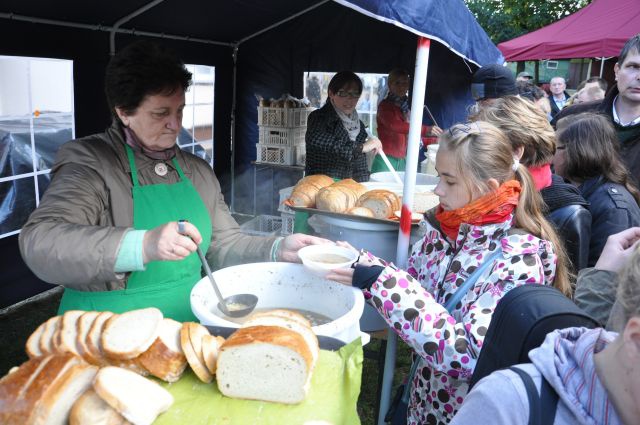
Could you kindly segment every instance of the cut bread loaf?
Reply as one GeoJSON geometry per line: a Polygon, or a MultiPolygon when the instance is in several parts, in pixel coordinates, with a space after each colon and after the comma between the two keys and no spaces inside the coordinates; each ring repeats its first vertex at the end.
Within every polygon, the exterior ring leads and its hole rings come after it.
{"type": "Polygon", "coordinates": [[[34,358],[42,356],[44,354],[40,347],[40,341],[43,333],[44,333],[47,322],[42,322],[36,329],[29,337],[27,341],[25,346],[25,350],[29,358],[34,358]]]}
{"type": "Polygon", "coordinates": [[[105,323],[108,320],[115,315],[111,312],[101,312],[95,318],[85,339],[85,344],[88,350],[85,354],[85,358],[92,364],[98,365],[100,366],[109,364],[104,354],[101,341],[102,333],[105,323]]]}
{"type": "Polygon", "coordinates": [[[41,336],[39,345],[42,355],[51,354],[55,352],[55,347],[53,341],[54,337],[57,333],[60,324],[61,316],[55,316],[45,321],[45,327],[41,336]]]}
{"type": "Polygon", "coordinates": [[[183,324],[168,318],[164,318],[161,324],[159,334],[157,338],[149,348],[137,358],[139,364],[154,376],[168,382],[174,382],[178,380],[184,371],[187,365],[187,361],[181,346],[180,339],[180,332],[183,324]]]}
{"type": "Polygon", "coordinates": [[[212,375],[216,375],[217,360],[220,346],[225,342],[224,338],[207,334],[202,337],[202,351],[205,363],[207,368],[212,375]]]}
{"type": "Polygon", "coordinates": [[[366,192],[366,187],[358,183],[351,179],[346,179],[335,183],[330,186],[324,188],[319,191],[316,197],[316,205],[319,210],[334,212],[343,213],[355,206],[360,196],[366,192]]]}
{"type": "Polygon", "coordinates": [[[297,332],[303,337],[312,355],[315,363],[319,354],[319,345],[317,337],[310,326],[302,324],[300,322],[290,318],[276,315],[270,316],[266,313],[259,316],[250,318],[243,324],[243,328],[255,326],[277,326],[297,332]]]}
{"type": "Polygon", "coordinates": [[[121,360],[133,359],[146,351],[157,338],[163,318],[162,312],[158,309],[154,307],[129,311],[118,315],[114,315],[106,321],[103,329],[101,338],[102,350],[106,354],[107,358],[121,360]]]}
{"type": "Polygon", "coordinates": [[[291,205],[295,206],[313,208],[316,206],[316,196],[319,190],[334,183],[333,179],[331,177],[324,175],[310,175],[312,176],[307,176],[301,179],[294,187],[288,201],[291,205]]]}
{"type": "Polygon", "coordinates": [[[365,193],[358,199],[357,206],[367,208],[372,211],[375,218],[385,219],[393,216],[395,211],[400,209],[400,198],[394,193],[388,190],[380,189],[372,190],[365,193]]]}
{"type": "Polygon", "coordinates": [[[129,425],[130,423],[91,389],[89,389],[75,402],[71,410],[69,424],[72,425],[129,425]]]}
{"type": "Polygon", "coordinates": [[[136,425],[149,425],[163,412],[169,409],[173,402],[173,398],[171,394],[154,382],[125,369],[110,366],[100,369],[96,376],[93,385],[95,393],[130,422],[136,425]]]}
{"type": "MultiPolygon", "coordinates": [[[[180,332],[180,340],[182,349],[191,368],[199,379],[205,383],[209,383],[213,380],[213,376],[205,363],[202,353],[202,344],[200,341],[199,351],[196,351],[196,347],[192,344],[192,340],[190,334],[191,325],[197,325],[202,326],[192,322],[184,322],[180,332]]],[[[202,337],[201,331],[195,331],[202,337]]],[[[198,329],[197,326],[194,327],[194,329],[198,329]]]]}
{"type": "Polygon", "coordinates": [[[67,352],[80,356],[77,348],[78,330],[77,324],[78,320],[86,311],[75,310],[71,310],[64,313],[60,322],[59,330],[56,336],[56,344],[58,352],[62,353],[67,352]]]}
{"type": "Polygon", "coordinates": [[[301,402],[305,399],[309,388],[314,362],[314,356],[303,336],[292,330],[276,326],[255,326],[240,329],[230,336],[221,347],[216,370],[218,387],[222,394],[229,397],[293,404],[301,402]]]}
{"type": "Polygon", "coordinates": [[[88,354],[89,350],[86,343],[86,339],[89,332],[93,323],[100,313],[96,311],[88,311],[83,314],[78,318],[76,326],[77,326],[77,336],[75,341],[77,350],[80,356],[86,361],[93,364],[92,356],[88,354]]]}

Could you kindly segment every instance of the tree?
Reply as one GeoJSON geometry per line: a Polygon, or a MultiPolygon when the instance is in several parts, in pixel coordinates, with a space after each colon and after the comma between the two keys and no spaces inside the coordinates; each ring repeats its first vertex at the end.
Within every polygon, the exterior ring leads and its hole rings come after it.
{"type": "Polygon", "coordinates": [[[591,0],[465,0],[467,6],[495,44],[508,40],[543,27],[577,11],[591,2],[591,0]]]}

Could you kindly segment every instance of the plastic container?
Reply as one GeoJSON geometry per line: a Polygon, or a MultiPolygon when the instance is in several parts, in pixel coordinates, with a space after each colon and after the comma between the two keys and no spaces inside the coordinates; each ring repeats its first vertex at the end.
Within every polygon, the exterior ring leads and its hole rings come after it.
{"type": "Polygon", "coordinates": [[[258,106],[258,125],[265,126],[292,127],[306,127],[308,115],[315,109],[313,108],[299,108],[277,107],[266,107],[258,106]]]}
{"type": "Polygon", "coordinates": [[[281,232],[282,224],[282,218],[277,216],[264,215],[260,215],[240,225],[241,232],[252,235],[261,236],[272,236],[277,235],[281,232]]]}
{"type": "Polygon", "coordinates": [[[305,165],[306,149],[304,144],[294,146],[272,145],[267,145],[258,143],[256,146],[256,163],[266,163],[282,165],[305,165]]]}
{"type": "MultiPolygon", "coordinates": [[[[302,264],[284,263],[254,263],[229,267],[213,272],[214,277],[224,297],[239,293],[251,293],[258,296],[257,309],[272,308],[285,308],[305,310],[325,315],[332,319],[329,323],[312,327],[316,334],[336,338],[348,344],[359,337],[363,337],[363,345],[369,341],[369,336],[360,331],[359,321],[364,309],[364,298],[361,290],[312,275],[302,264]]],[[[239,324],[228,320],[217,308],[217,301],[208,278],[202,278],[191,291],[191,307],[194,314],[202,324],[209,325],[238,328],[239,324]]]]}
{"type": "Polygon", "coordinates": [[[305,142],[306,127],[288,128],[264,126],[259,126],[259,143],[262,144],[272,145],[293,146],[303,145],[305,142]]]}
{"type": "Polygon", "coordinates": [[[281,235],[285,236],[293,233],[294,226],[295,220],[295,213],[290,213],[282,212],[281,215],[282,222],[281,235]]]}
{"type": "Polygon", "coordinates": [[[322,245],[311,245],[301,248],[298,252],[298,256],[301,260],[304,266],[315,275],[322,277],[326,276],[331,270],[346,268],[350,267],[353,262],[357,260],[359,253],[347,248],[330,244],[324,244],[322,245]],[[342,261],[336,262],[340,257],[342,261]],[[332,258],[336,261],[328,261],[332,258]]]}

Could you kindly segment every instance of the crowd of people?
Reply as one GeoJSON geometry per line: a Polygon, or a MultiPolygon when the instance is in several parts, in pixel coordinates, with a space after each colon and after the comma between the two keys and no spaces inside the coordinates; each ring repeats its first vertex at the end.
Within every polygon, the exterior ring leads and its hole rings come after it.
{"type": "MultiPolygon", "coordinates": [[[[469,393],[469,384],[495,309],[503,297],[515,287],[535,284],[553,286],[604,325],[617,332],[571,328],[554,331],[530,356],[532,363],[521,369],[539,384],[546,379],[560,397],[555,423],[637,423],[640,417],[640,243],[640,48],[640,34],[627,41],[615,66],[616,84],[608,89],[599,78],[586,80],[572,97],[567,93],[564,77],[553,77],[548,97],[524,71],[515,77],[508,67],[485,65],[474,74],[470,89],[476,100],[467,122],[445,128],[422,126],[423,143],[439,142],[435,166],[440,178],[434,190],[441,204],[424,215],[425,234],[413,247],[407,265],[400,267],[363,249],[351,268],[334,270],[326,277],[361,289],[386,322],[413,351],[415,360],[407,418],[410,424],[528,423],[529,403],[524,385],[513,371],[496,372],[484,379],[469,393]]],[[[20,234],[20,247],[27,264],[44,280],[66,286],[59,312],[75,309],[122,311],[149,306],[160,307],[167,317],[193,321],[188,294],[201,274],[199,259],[192,255],[199,245],[216,268],[249,261],[298,261],[296,254],[301,247],[330,241],[299,233],[280,239],[243,235],[223,200],[218,181],[207,163],[175,147],[191,76],[175,54],[154,43],[142,42],[128,46],[112,58],[106,71],[106,91],[114,122],[106,132],[66,144],[59,152],[50,186],[20,234]]],[[[371,135],[355,110],[364,88],[361,79],[351,71],[338,72],[329,83],[327,101],[321,106],[315,92],[313,101],[320,107],[309,115],[306,137],[306,173],[368,182],[371,170],[366,156],[386,152],[398,171],[404,169],[407,146],[410,74],[397,68],[388,76],[388,92],[378,106],[378,136],[371,135]]],[[[374,171],[384,169],[378,156],[373,161],[374,171]]]]}

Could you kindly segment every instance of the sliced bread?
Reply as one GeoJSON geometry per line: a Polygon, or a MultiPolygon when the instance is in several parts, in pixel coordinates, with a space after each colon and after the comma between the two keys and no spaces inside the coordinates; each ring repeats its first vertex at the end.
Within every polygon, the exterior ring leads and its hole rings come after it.
{"type": "Polygon", "coordinates": [[[104,325],[110,318],[114,316],[114,313],[106,311],[100,313],[94,320],[85,339],[85,344],[88,350],[85,353],[85,357],[89,363],[100,366],[107,365],[108,362],[102,348],[101,338],[104,325]]]}
{"type": "Polygon", "coordinates": [[[36,329],[29,337],[26,343],[25,348],[27,354],[30,359],[38,357],[44,355],[40,347],[40,342],[41,338],[46,326],[46,322],[42,322],[36,329]]]}
{"type": "Polygon", "coordinates": [[[43,354],[51,354],[55,353],[54,338],[57,333],[60,324],[61,316],[55,316],[48,319],[45,323],[45,327],[41,336],[39,344],[40,349],[43,354]]]}
{"type": "Polygon", "coordinates": [[[202,351],[205,363],[208,369],[212,375],[216,375],[217,360],[220,346],[225,342],[224,338],[207,334],[202,337],[202,351]]]}
{"type": "Polygon", "coordinates": [[[178,380],[184,371],[187,365],[187,361],[180,342],[180,332],[183,324],[169,318],[165,318],[162,322],[159,334],[157,338],[148,350],[141,354],[137,359],[139,364],[154,376],[168,382],[174,382],[178,380]]]}
{"type": "Polygon", "coordinates": [[[81,315],[78,319],[76,324],[77,328],[76,337],[76,347],[77,351],[82,358],[91,363],[91,356],[87,354],[89,350],[86,343],[86,339],[91,327],[94,322],[96,318],[100,313],[96,311],[88,311],[81,315]]]}
{"type": "Polygon", "coordinates": [[[68,352],[80,356],[78,351],[76,342],[78,337],[78,329],[77,325],[78,319],[86,312],[79,310],[71,310],[64,313],[60,322],[59,330],[56,336],[56,345],[59,353],[68,352]]]}
{"type": "Polygon", "coordinates": [[[136,425],[147,425],[152,423],[158,415],[167,410],[173,403],[173,397],[169,392],[156,383],[133,372],[118,367],[108,366],[101,369],[96,376],[93,386],[96,393],[101,398],[130,422],[136,425]]]}
{"type": "MultiPolygon", "coordinates": [[[[201,342],[199,346],[199,352],[196,352],[195,348],[191,342],[190,331],[191,325],[197,325],[196,323],[190,322],[186,322],[182,324],[180,335],[181,346],[188,362],[191,368],[199,379],[205,383],[209,383],[213,380],[213,376],[207,367],[202,354],[201,342]]],[[[196,331],[201,335],[200,331],[196,331]]],[[[193,328],[197,330],[197,327],[193,328]]]]}
{"type": "Polygon", "coordinates": [[[69,425],[129,425],[130,423],[112,407],[101,398],[96,393],[93,389],[89,389],[75,402],[71,410],[69,425]]]}
{"type": "Polygon", "coordinates": [[[106,321],[102,333],[101,339],[102,349],[108,358],[122,360],[133,359],[146,351],[157,338],[163,318],[162,312],[158,309],[154,307],[129,311],[118,315],[114,315],[106,321]]]}
{"type": "Polygon", "coordinates": [[[285,328],[273,326],[256,326],[240,329],[230,336],[220,348],[216,373],[218,387],[222,394],[229,397],[293,404],[301,402],[305,399],[309,388],[314,360],[308,345],[299,333],[285,328]]]}

